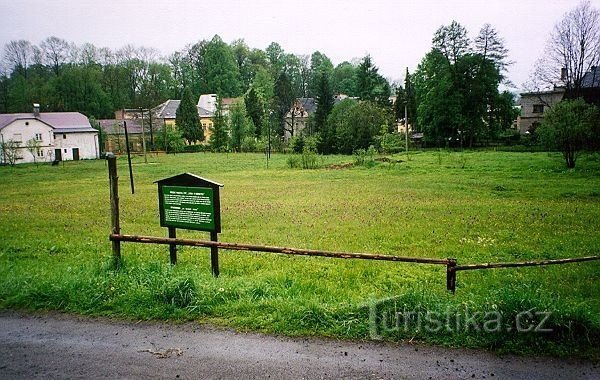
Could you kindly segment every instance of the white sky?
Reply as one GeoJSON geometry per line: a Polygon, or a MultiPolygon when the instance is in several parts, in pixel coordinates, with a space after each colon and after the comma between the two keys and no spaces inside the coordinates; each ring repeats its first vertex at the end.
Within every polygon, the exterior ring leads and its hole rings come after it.
{"type": "MultiPolygon", "coordinates": [[[[287,53],[310,54],[317,50],[327,55],[335,64],[370,53],[382,75],[392,79],[403,78],[406,67],[412,72],[430,48],[433,34],[442,25],[447,25],[454,19],[466,27],[472,38],[486,21],[496,28],[509,50],[509,59],[516,62],[509,69],[508,78],[520,89],[532,71],[535,60],[541,55],[549,33],[562,15],[577,5],[578,0],[398,0],[294,0],[197,0],[0,0],[0,47],[11,40],[24,39],[36,44],[53,35],[78,44],[89,42],[99,47],[119,48],[129,43],[138,46],[154,47],[166,56],[190,43],[220,35],[226,43],[242,37],[251,48],[265,49],[271,41],[278,42],[287,53]]],[[[594,8],[600,8],[600,0],[590,0],[594,8]]]]}

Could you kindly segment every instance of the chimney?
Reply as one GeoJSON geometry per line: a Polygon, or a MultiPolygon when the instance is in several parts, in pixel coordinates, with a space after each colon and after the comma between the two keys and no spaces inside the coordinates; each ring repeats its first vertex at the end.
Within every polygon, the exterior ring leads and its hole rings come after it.
{"type": "Polygon", "coordinates": [[[33,113],[35,117],[39,116],[40,112],[40,105],[38,103],[34,103],[33,106],[33,113]]]}
{"type": "Polygon", "coordinates": [[[561,68],[561,80],[565,81],[566,80],[567,80],[568,73],[567,68],[561,68]]]}

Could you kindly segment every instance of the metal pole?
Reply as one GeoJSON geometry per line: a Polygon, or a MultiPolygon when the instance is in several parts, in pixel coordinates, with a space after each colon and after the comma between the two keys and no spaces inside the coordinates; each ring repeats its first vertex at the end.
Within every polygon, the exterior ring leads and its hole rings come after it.
{"type": "MultiPolygon", "coordinates": [[[[169,244],[170,257],[170,261],[171,265],[176,265],[177,261],[177,245],[175,244],[169,244]]],[[[174,239],[176,239],[176,229],[173,227],[168,227],[168,232],[169,238],[174,239]]]]}
{"type": "Polygon", "coordinates": [[[163,117],[163,127],[164,131],[165,147],[165,156],[168,152],[168,148],[167,131],[167,126],[166,121],[163,117]]]}
{"type": "MultiPolygon", "coordinates": [[[[218,246],[211,246],[211,270],[214,277],[218,277],[219,275],[219,271],[218,250],[218,246]]],[[[218,233],[213,231],[210,232],[211,241],[216,242],[218,241],[218,233]]]]}
{"type": "MultiPolygon", "coordinates": [[[[111,214],[112,234],[120,234],[119,209],[118,182],[116,159],[115,154],[108,153],[106,156],[108,164],[110,191],[111,214]]],[[[120,241],[112,240],[112,252],[117,265],[120,263],[121,257],[120,241]]]]}
{"type": "Polygon", "coordinates": [[[143,110],[144,109],[140,108],[141,114],[141,119],[142,139],[142,144],[144,156],[144,161],[146,164],[148,163],[146,150],[146,146],[145,133],[143,115],[143,110]]]}
{"type": "Polygon", "coordinates": [[[134,193],[134,182],[132,168],[131,158],[129,144],[128,133],[127,129],[126,122],[127,121],[123,120],[126,142],[126,149],[127,153],[129,170],[130,177],[130,181],[131,191],[133,195],[134,193]]]}

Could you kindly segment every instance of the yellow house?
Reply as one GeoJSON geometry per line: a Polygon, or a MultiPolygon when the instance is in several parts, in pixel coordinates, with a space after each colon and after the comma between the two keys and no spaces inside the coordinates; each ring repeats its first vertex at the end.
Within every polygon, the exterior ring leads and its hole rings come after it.
{"type": "MultiPolygon", "coordinates": [[[[175,125],[176,113],[181,101],[182,100],[167,100],[167,101],[152,109],[155,116],[155,120],[163,126],[167,126],[174,127],[175,125]]],[[[203,128],[205,140],[201,143],[206,143],[209,141],[213,124],[213,113],[197,105],[199,121],[199,126],[203,128]]]]}

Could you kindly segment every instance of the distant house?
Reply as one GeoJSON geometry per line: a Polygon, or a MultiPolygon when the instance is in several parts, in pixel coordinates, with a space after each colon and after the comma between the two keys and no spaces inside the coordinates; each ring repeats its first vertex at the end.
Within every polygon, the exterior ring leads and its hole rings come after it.
{"type": "Polygon", "coordinates": [[[140,120],[132,119],[123,120],[119,119],[101,119],[97,120],[102,130],[106,135],[103,148],[104,152],[122,153],[126,152],[126,137],[125,135],[124,120],[126,124],[129,143],[130,152],[140,152],[143,150],[142,137],[142,128],[140,120]]]}
{"type": "Polygon", "coordinates": [[[521,93],[520,105],[521,107],[521,114],[517,119],[517,127],[520,133],[522,134],[534,132],[541,123],[542,122],[544,113],[554,105],[562,100],[566,89],[558,87],[550,91],[545,91],[521,93]]]}
{"type": "MultiPolygon", "coordinates": [[[[35,153],[35,161],[95,159],[99,158],[98,131],[91,126],[87,117],[79,112],[39,112],[39,105],[35,104],[32,113],[0,114],[0,142],[5,143],[11,141],[19,145],[16,156],[16,163],[34,162],[34,157],[26,148],[27,142],[32,139],[39,141],[39,148],[35,153]]],[[[0,151],[0,163],[8,163],[7,156],[8,152],[0,151]]]]}
{"type": "Polygon", "coordinates": [[[600,106],[600,67],[594,66],[587,72],[582,79],[581,89],[582,95],[587,102],[600,106]]]}
{"type": "MultiPolygon", "coordinates": [[[[565,87],[556,87],[552,90],[548,91],[532,92],[522,93],[520,102],[521,110],[521,115],[517,120],[517,126],[520,133],[525,133],[534,131],[542,122],[544,113],[554,105],[564,99],[565,95],[565,87]]],[[[584,98],[586,102],[600,106],[600,67],[593,66],[590,71],[586,72],[582,79],[580,95],[584,98]]]]}
{"type": "MultiPolygon", "coordinates": [[[[203,109],[214,115],[216,111],[217,106],[218,98],[217,94],[204,94],[200,96],[197,105],[198,107],[203,109]]],[[[242,97],[238,98],[221,98],[222,108],[224,116],[228,116],[231,106],[239,101],[243,101],[242,97]]]]}
{"type": "Polygon", "coordinates": [[[294,101],[292,106],[285,116],[284,135],[284,141],[287,141],[294,136],[299,136],[310,131],[311,116],[313,115],[317,108],[316,102],[314,98],[299,98],[294,101]]]}
{"type": "MultiPolygon", "coordinates": [[[[167,100],[167,101],[155,107],[151,110],[154,118],[154,122],[161,124],[163,126],[169,126],[174,127],[175,125],[176,113],[181,101],[182,100],[167,100]]],[[[197,108],[198,110],[199,124],[203,129],[205,141],[209,140],[212,133],[211,131],[213,123],[214,112],[198,105],[197,108]]],[[[208,106],[212,106],[209,103],[208,106]]]]}

